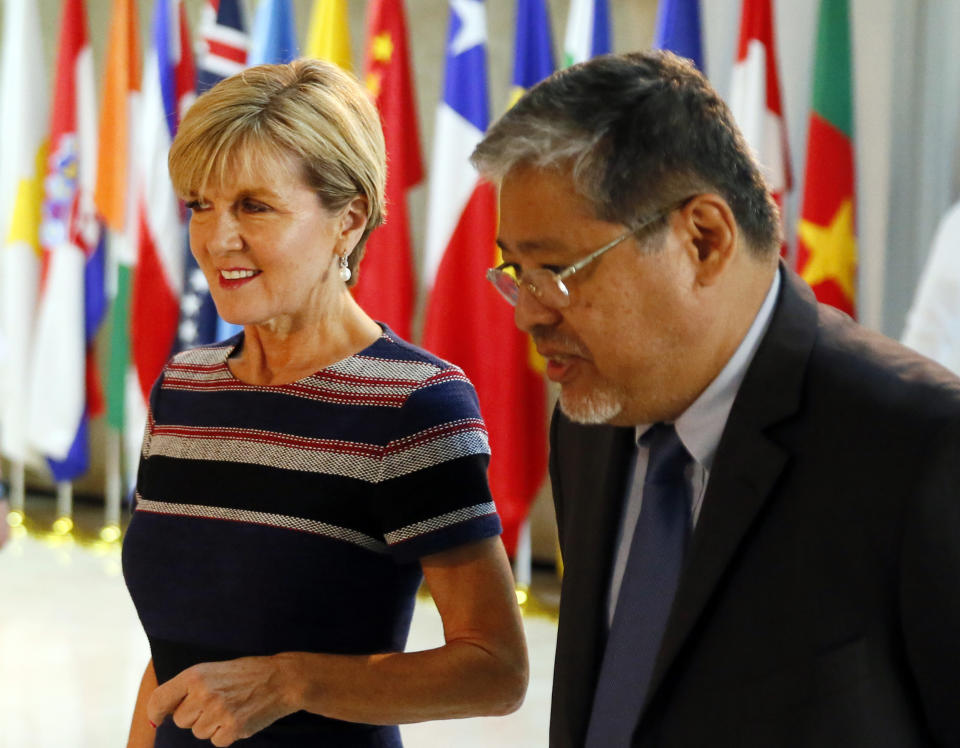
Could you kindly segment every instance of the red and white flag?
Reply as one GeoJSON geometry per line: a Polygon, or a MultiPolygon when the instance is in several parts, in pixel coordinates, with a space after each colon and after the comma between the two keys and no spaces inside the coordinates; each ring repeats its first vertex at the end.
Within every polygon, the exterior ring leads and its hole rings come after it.
{"type": "Polygon", "coordinates": [[[40,294],[32,359],[28,411],[30,415],[29,435],[30,443],[49,459],[56,480],[70,480],[83,474],[89,465],[85,418],[99,414],[104,404],[93,360],[92,340],[105,307],[103,253],[94,198],[97,150],[95,90],[92,51],[87,34],[84,0],[66,0],[63,8],[50,131],[50,146],[47,160],[40,239],[43,252],[40,294]]]}
{"type": "Polygon", "coordinates": [[[408,192],[423,179],[423,171],[408,48],[407,30],[402,0],[373,0],[368,7],[368,37],[365,67],[366,85],[380,112],[385,139],[389,167],[386,186],[387,221],[369,237],[354,296],[368,314],[390,326],[401,338],[410,339],[415,295],[415,286],[407,198],[408,192]]]}
{"type": "Polygon", "coordinates": [[[136,266],[133,277],[131,312],[131,338],[132,356],[143,404],[147,401],[151,387],[171,354],[176,339],[186,237],[184,211],[173,190],[167,168],[167,156],[180,119],[195,97],[196,77],[184,7],[179,0],[156,0],[151,45],[145,61],[137,152],[140,163],[136,201],[138,241],[136,266]]]}
{"type": "MultiPolygon", "coordinates": [[[[783,213],[785,197],[792,187],[787,131],[781,101],[771,0],[743,0],[737,60],[734,66],[730,100],[730,106],[739,127],[756,156],[771,193],[780,210],[782,226],[787,226],[783,213]]],[[[786,255],[786,239],[781,252],[786,255]]]]}
{"type": "Polygon", "coordinates": [[[519,532],[546,473],[545,437],[546,421],[543,377],[532,363],[530,339],[515,327],[512,309],[485,280],[485,270],[498,264],[496,193],[494,187],[480,178],[468,159],[489,124],[487,93],[485,8],[481,0],[450,0],[451,22],[449,31],[443,97],[438,107],[426,243],[425,280],[431,291],[425,317],[423,343],[426,348],[461,367],[476,387],[481,409],[488,430],[492,456],[489,472],[490,487],[503,524],[503,541],[509,554],[515,554],[519,532]]]}

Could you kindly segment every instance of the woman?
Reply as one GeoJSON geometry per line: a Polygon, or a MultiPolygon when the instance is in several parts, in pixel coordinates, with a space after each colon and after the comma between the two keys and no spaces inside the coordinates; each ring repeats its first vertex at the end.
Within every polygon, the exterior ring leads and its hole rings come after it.
{"type": "Polygon", "coordinates": [[[128,746],[228,745],[245,737],[244,746],[400,746],[398,723],[509,712],[519,707],[527,684],[526,650],[510,573],[485,477],[488,447],[474,391],[459,369],[399,339],[364,313],[349,293],[367,237],[383,220],[385,156],[378,114],[355,79],[326,63],[302,59],[289,65],[255,67],[222,82],[198,99],[181,124],[168,158],[174,186],[192,210],[189,241],[222,317],[243,326],[243,333],[225,342],[175,355],[153,388],[138,480],[136,509],[123,546],[124,574],[153,653],[139,691],[128,746]],[[402,652],[420,579],[424,576],[443,620],[446,644],[434,650],[402,652]]]}

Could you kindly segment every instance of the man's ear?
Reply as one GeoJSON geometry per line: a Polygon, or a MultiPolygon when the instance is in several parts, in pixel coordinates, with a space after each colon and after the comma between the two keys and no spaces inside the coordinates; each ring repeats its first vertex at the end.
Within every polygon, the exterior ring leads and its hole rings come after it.
{"type": "Polygon", "coordinates": [[[738,228],[730,206],[723,197],[713,193],[704,193],[692,197],[679,211],[692,259],[696,265],[696,278],[699,285],[712,285],[722,274],[729,264],[736,251],[738,242],[738,228]]]}

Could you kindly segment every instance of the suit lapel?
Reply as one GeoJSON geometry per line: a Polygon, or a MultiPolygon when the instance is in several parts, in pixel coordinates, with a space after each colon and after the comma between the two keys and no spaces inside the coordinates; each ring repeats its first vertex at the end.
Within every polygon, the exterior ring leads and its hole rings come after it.
{"type": "Polygon", "coordinates": [[[740,543],[768,498],[779,476],[789,459],[789,454],[766,435],[769,428],[798,411],[806,364],[816,336],[817,308],[813,295],[799,277],[782,267],[780,297],[769,327],[745,376],[732,408],[717,451],[699,519],[648,692],[649,702],[685,643],[727,568],[740,543]]]}
{"type": "Polygon", "coordinates": [[[592,705],[593,692],[602,657],[607,627],[607,592],[614,546],[624,499],[625,483],[635,446],[634,429],[574,425],[558,414],[561,421],[557,442],[552,446],[561,462],[557,467],[562,495],[578,498],[564,508],[563,535],[565,564],[558,635],[553,720],[567,723],[561,734],[584,737],[592,705]]]}

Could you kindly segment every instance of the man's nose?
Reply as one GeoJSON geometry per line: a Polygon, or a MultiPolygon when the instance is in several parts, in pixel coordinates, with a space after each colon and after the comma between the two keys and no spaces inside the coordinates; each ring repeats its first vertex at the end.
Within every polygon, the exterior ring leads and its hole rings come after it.
{"type": "Polygon", "coordinates": [[[560,319],[562,315],[559,311],[541,303],[530,289],[521,287],[519,293],[514,315],[516,327],[529,334],[536,327],[555,325],[560,319]]]}

